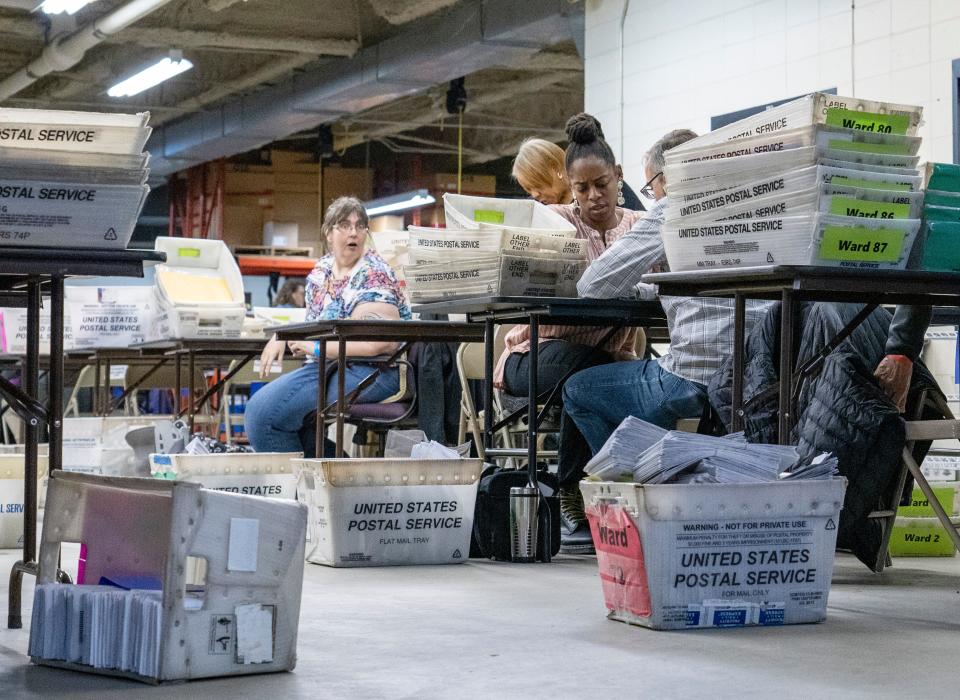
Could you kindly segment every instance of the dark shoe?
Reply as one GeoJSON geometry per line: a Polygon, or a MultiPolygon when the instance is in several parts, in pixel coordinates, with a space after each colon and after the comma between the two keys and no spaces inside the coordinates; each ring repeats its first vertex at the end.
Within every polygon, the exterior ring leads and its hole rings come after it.
{"type": "Polygon", "coordinates": [[[587,522],[584,510],[583,497],[578,485],[562,487],[558,490],[560,504],[560,509],[562,532],[571,533],[587,522]]]}
{"type": "Polygon", "coordinates": [[[594,555],[595,551],[589,526],[585,521],[578,527],[569,533],[561,532],[561,540],[560,553],[566,554],[585,555],[594,555]]]}

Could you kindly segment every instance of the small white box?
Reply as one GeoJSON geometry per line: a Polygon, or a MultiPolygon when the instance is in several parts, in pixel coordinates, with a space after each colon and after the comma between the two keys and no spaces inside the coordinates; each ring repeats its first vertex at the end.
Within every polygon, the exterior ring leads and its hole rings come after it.
{"type": "MultiPolygon", "coordinates": [[[[32,652],[34,663],[136,679],[151,683],[291,670],[296,664],[296,645],[301,599],[307,509],[300,503],[215,492],[190,483],[149,479],[115,478],[56,472],[50,481],[40,549],[38,587],[55,585],[62,542],[82,542],[85,546],[85,560],[77,584],[89,585],[124,576],[157,581],[161,587],[162,616],[157,634],[156,674],[144,675],[111,668],[99,668],[61,658],[45,658],[32,652]],[[230,566],[229,551],[240,546],[248,552],[256,550],[255,571],[248,571],[255,558],[247,555],[240,568],[230,566]],[[205,571],[202,589],[186,588],[197,571],[205,571]],[[257,522],[255,526],[231,527],[236,520],[257,522]],[[262,624],[267,613],[272,617],[272,626],[262,624]]],[[[30,650],[42,648],[42,641],[31,637],[30,650]]]]}
{"type": "Polygon", "coordinates": [[[247,495],[296,500],[296,477],[293,472],[291,459],[302,460],[302,453],[229,453],[202,455],[180,454],[150,454],[150,474],[155,478],[181,480],[199,484],[208,489],[247,495]]]}
{"type": "Polygon", "coordinates": [[[478,482],[482,466],[481,460],[345,459],[341,460],[301,460],[297,498],[309,506],[307,562],[337,567],[462,563],[468,560],[478,482]]]}
{"type": "Polygon", "coordinates": [[[573,231],[575,236],[576,227],[559,214],[542,204],[530,199],[513,199],[469,196],[445,193],[443,197],[447,229],[479,229],[481,222],[491,224],[552,232],[573,231]]]}
{"type": "Polygon", "coordinates": [[[831,583],[838,522],[846,484],[843,478],[749,484],[672,484],[654,485],[582,481],[580,485],[596,550],[602,588],[609,618],[654,629],[677,629],[806,623],[824,621],[831,583]]]}
{"type": "Polygon", "coordinates": [[[152,335],[154,339],[232,338],[239,338],[242,331],[245,309],[243,281],[238,265],[227,247],[222,241],[216,240],[158,237],[155,242],[155,250],[163,252],[167,255],[166,263],[156,266],[156,279],[157,314],[152,335]]]}
{"type": "Polygon", "coordinates": [[[64,342],[68,349],[91,347],[111,347],[124,348],[144,342],[149,338],[154,321],[155,295],[153,286],[137,285],[103,287],[81,286],[66,286],[65,327],[70,329],[69,340],[64,342]]]}
{"type": "Polygon", "coordinates": [[[270,247],[296,247],[298,243],[299,224],[295,222],[291,223],[268,221],[264,223],[263,234],[263,245],[270,247]]]}

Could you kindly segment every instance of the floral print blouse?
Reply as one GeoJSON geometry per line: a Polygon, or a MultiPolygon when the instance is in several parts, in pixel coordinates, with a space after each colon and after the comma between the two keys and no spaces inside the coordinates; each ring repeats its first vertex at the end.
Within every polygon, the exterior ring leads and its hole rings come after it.
{"type": "Polygon", "coordinates": [[[401,320],[411,319],[410,308],[395,272],[376,252],[367,251],[346,277],[339,280],[333,278],[333,255],[322,257],[307,278],[306,294],[307,321],[329,320],[350,318],[357,306],[366,303],[385,303],[397,306],[401,320]]]}

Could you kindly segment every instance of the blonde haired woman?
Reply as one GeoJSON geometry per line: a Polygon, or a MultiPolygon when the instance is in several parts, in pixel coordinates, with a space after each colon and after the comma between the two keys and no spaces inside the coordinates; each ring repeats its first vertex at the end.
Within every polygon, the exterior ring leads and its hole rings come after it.
{"type": "Polygon", "coordinates": [[[522,143],[513,164],[512,175],[519,185],[534,199],[545,205],[570,203],[573,199],[570,187],[565,175],[565,151],[554,143],[538,138],[529,138],[522,143]]]}

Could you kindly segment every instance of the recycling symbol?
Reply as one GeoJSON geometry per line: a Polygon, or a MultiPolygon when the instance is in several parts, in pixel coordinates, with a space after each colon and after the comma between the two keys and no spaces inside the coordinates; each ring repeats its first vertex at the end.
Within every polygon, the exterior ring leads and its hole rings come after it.
{"type": "Polygon", "coordinates": [[[452,558],[456,559],[460,559],[462,558],[462,554],[458,547],[454,552],[453,551],[452,558]]]}
{"type": "Polygon", "coordinates": [[[825,530],[834,530],[836,529],[836,525],[833,519],[831,517],[827,522],[825,528],[825,530]]]}
{"type": "Polygon", "coordinates": [[[111,241],[117,240],[118,237],[114,228],[110,227],[106,232],[104,236],[104,240],[111,241]]]}
{"type": "Polygon", "coordinates": [[[771,253],[767,252],[766,258],[767,262],[771,263],[775,262],[774,258],[771,253]]]}

